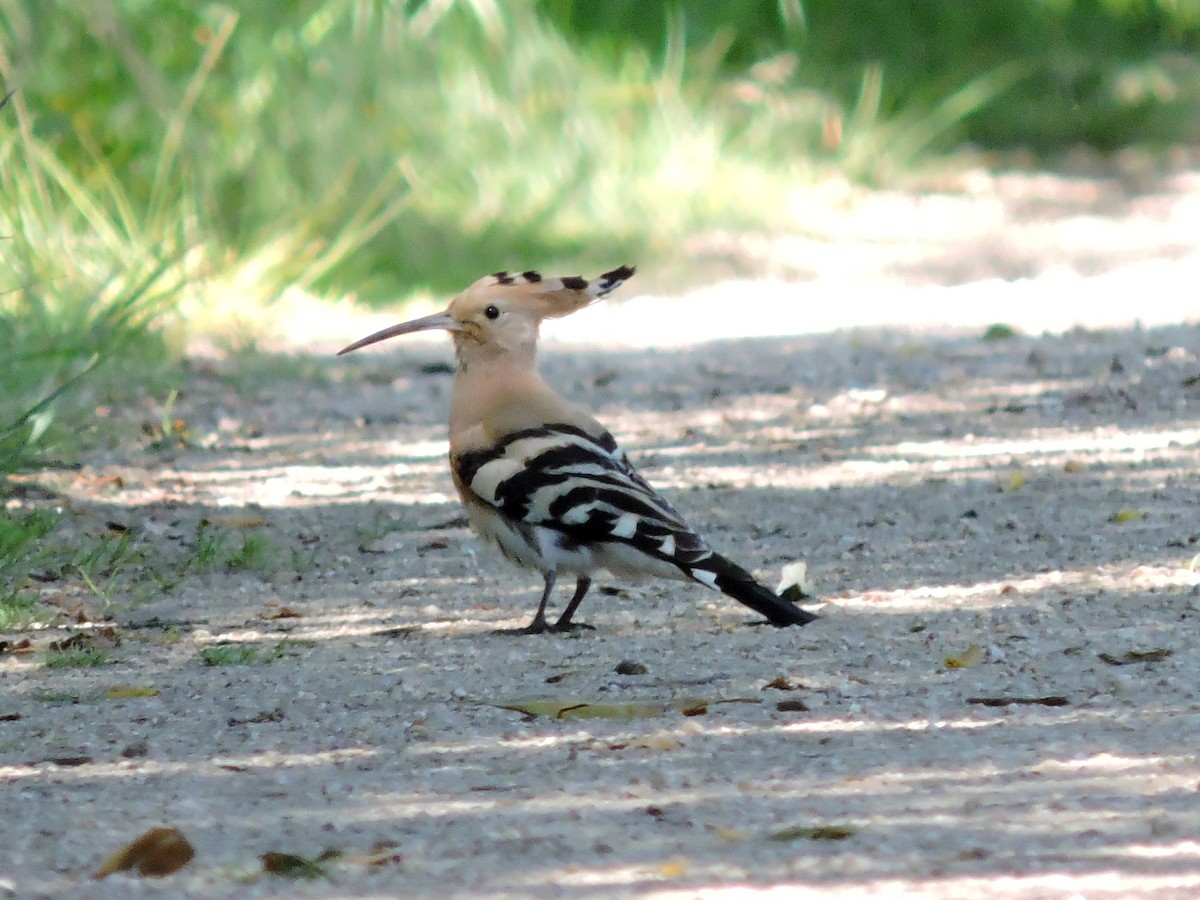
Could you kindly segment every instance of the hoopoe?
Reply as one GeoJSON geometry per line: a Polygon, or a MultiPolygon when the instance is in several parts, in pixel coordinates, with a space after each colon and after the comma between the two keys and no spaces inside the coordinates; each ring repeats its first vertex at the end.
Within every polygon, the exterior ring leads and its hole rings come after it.
{"type": "Polygon", "coordinates": [[[450,404],[449,438],[452,479],[474,530],[517,565],[541,572],[545,584],[534,619],[521,633],[571,631],[572,618],[587,593],[595,570],[605,569],[617,576],[656,576],[694,581],[721,591],[759,613],[775,626],[803,625],[817,618],[756,582],[749,573],[716,552],[634,468],[609,432],[593,416],[559,396],[540,378],[535,361],[540,322],[570,314],[605,296],[634,274],[634,267],[622,266],[589,281],[581,277],[545,278],[535,271],[487,275],[452,300],[445,311],[386,328],[341,349],[339,356],[398,335],[439,328],[451,332],[459,364],[450,404]],[[576,577],[575,592],[554,626],[546,621],[547,604],[561,572],[576,577]]]}

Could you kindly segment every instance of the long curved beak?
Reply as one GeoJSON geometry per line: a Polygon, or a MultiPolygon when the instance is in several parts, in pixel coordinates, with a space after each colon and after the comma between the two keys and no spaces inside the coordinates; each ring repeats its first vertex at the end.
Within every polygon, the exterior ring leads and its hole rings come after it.
{"type": "Polygon", "coordinates": [[[462,331],[461,325],[447,312],[440,312],[383,329],[351,344],[338,351],[337,355],[343,355],[381,341],[394,337],[419,331],[441,329],[451,331],[462,331]]]}

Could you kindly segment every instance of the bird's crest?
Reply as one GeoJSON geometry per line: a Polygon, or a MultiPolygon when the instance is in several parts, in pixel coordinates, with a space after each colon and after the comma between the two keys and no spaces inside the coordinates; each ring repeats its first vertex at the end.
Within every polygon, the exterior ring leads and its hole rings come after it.
{"type": "Polygon", "coordinates": [[[548,278],[533,270],[516,273],[499,271],[478,280],[458,297],[464,306],[485,297],[504,297],[528,308],[540,318],[564,316],[583,308],[614,290],[635,273],[636,267],[622,266],[589,280],[579,276],[569,276],[548,278]]]}
{"type": "Polygon", "coordinates": [[[634,266],[621,266],[589,281],[579,276],[544,278],[533,270],[515,274],[502,271],[481,278],[453,299],[445,311],[388,327],[353,343],[338,352],[342,355],[396,336],[433,329],[443,329],[455,333],[455,342],[461,353],[464,342],[487,344],[506,349],[521,346],[533,347],[537,337],[538,325],[543,318],[564,316],[583,308],[613,290],[634,274],[634,266]],[[501,308],[517,315],[498,323],[498,330],[489,330],[485,326],[502,315],[501,308]]]}

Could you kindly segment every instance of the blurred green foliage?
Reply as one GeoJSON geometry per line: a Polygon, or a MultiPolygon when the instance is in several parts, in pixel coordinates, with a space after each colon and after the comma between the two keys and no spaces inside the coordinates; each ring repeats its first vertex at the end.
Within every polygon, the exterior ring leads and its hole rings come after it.
{"type": "Polygon", "coordinates": [[[719,54],[725,71],[736,74],[780,53],[795,53],[794,84],[829,94],[846,109],[855,102],[865,69],[877,65],[883,72],[882,116],[927,108],[986,72],[1008,63],[1019,63],[1027,76],[992,102],[973,111],[951,137],[991,148],[1023,147],[1048,155],[1080,144],[1106,151],[1132,145],[1200,141],[1200,3],[1195,0],[802,0],[716,0],[687,4],[638,0],[542,0],[541,7],[565,32],[612,47],[635,40],[652,53],[665,47],[670,10],[679,7],[688,46],[719,54]]]}
{"type": "Polygon", "coordinates": [[[0,118],[0,354],[0,472],[43,452],[67,390],[108,370],[113,383],[129,387],[128,371],[159,367],[166,350],[154,323],[204,321],[213,309],[259,307],[288,290],[348,292],[387,303],[422,290],[453,291],[486,270],[534,265],[585,270],[625,259],[672,258],[688,236],[710,229],[779,231],[799,227],[805,189],[829,170],[868,182],[883,182],[963,140],[988,148],[1026,147],[1050,155],[1084,144],[1102,150],[1200,139],[1200,2],[1196,0],[584,0],[293,0],[287,3],[177,2],[170,0],[0,0],[0,87],[18,92],[0,118]]]}
{"type": "MultiPolygon", "coordinates": [[[[986,147],[1028,147],[1047,154],[1082,143],[1101,148],[1200,139],[1200,4],[1193,0],[711,0],[699,4],[660,0],[545,0],[504,4],[487,0],[301,0],[284,4],[179,3],[144,0],[0,0],[0,22],[11,57],[8,77],[36,113],[36,132],[79,174],[103,159],[134,197],[152,190],[166,129],[181,128],[180,174],[191,178],[208,227],[236,253],[269,252],[282,281],[389,295],[401,284],[452,290],[480,257],[495,261],[589,257],[589,244],[602,239],[609,257],[645,244],[645,229],[621,222],[642,210],[599,199],[595,179],[632,173],[596,155],[619,155],[645,167],[671,161],[639,150],[640,141],[678,139],[677,127],[720,128],[722,144],[753,125],[775,142],[758,140],[750,161],[789,174],[789,153],[821,158],[821,125],[830,109],[849,116],[863,100],[865,74],[879,73],[869,124],[905,117],[917,121],[946,97],[1003,66],[1017,63],[1021,75],[934,136],[937,147],[968,139],[986,147]],[[693,115],[662,134],[653,126],[676,101],[661,94],[676,89],[693,115]],[[733,103],[726,90],[740,79],[763,80],[771,95],[745,88],[733,103]],[[270,243],[299,217],[308,226],[279,248],[270,243]],[[348,234],[355,253],[339,252],[334,239],[348,234]],[[195,97],[187,96],[202,69],[209,69],[195,97]],[[755,102],[776,104],[770,116],[751,108],[755,102]]],[[[668,239],[729,209],[725,205],[677,223],[655,203],[668,239]]],[[[614,197],[643,186],[637,179],[603,186],[614,197]]],[[[705,190],[705,182],[684,174],[689,189],[705,190]]],[[[670,175],[656,170],[651,184],[660,186],[670,175]]]]}

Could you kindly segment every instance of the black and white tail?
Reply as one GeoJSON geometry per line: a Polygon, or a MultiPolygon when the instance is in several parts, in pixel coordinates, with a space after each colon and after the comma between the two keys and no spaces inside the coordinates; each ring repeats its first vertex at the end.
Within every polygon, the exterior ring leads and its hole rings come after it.
{"type": "Polygon", "coordinates": [[[817,616],[778,596],[768,588],[759,583],[746,571],[718,554],[714,553],[705,566],[715,573],[714,585],[724,593],[764,616],[775,627],[802,626],[816,620],[817,616]]]}

